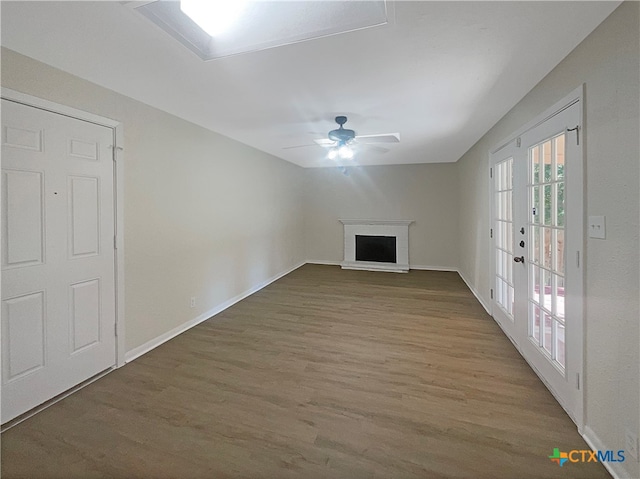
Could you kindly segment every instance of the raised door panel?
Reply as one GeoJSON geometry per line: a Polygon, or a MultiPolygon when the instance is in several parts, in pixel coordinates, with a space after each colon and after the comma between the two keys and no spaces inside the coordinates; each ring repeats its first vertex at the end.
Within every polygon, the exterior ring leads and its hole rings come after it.
{"type": "Polygon", "coordinates": [[[99,342],[100,340],[100,312],[101,308],[100,287],[100,279],[94,279],[78,283],[70,286],[70,325],[72,354],[81,351],[99,342]]]}
{"type": "Polygon", "coordinates": [[[87,140],[73,139],[69,139],[69,156],[72,158],[77,158],[87,160],[92,160],[94,161],[99,160],[99,154],[100,150],[99,143],[95,141],[87,140]]]}
{"type": "Polygon", "coordinates": [[[43,143],[43,134],[42,130],[33,130],[9,126],[5,126],[2,130],[2,142],[3,146],[34,151],[41,152],[43,143]]]}
{"type": "Polygon", "coordinates": [[[80,177],[70,176],[68,180],[68,193],[69,203],[68,214],[70,258],[84,257],[99,254],[100,220],[100,206],[99,202],[100,192],[100,183],[98,178],[80,177]]]}
{"type": "Polygon", "coordinates": [[[44,367],[45,363],[45,291],[41,291],[7,299],[2,301],[3,334],[5,338],[3,346],[3,369],[4,383],[10,382],[44,367]],[[24,346],[29,343],[29,347],[24,346]]]}
{"type": "Polygon", "coordinates": [[[4,169],[2,173],[3,179],[3,212],[2,227],[3,231],[2,246],[2,269],[36,265],[44,262],[44,219],[43,196],[43,173],[31,171],[4,169]]]}

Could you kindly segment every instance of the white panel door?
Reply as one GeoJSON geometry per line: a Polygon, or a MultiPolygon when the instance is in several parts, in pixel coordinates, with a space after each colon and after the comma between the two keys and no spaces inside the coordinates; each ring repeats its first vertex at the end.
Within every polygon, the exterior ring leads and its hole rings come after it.
{"type": "Polygon", "coordinates": [[[2,414],[3,424],[115,364],[114,197],[114,173],[112,155],[113,131],[109,128],[2,99],[2,414]]]}

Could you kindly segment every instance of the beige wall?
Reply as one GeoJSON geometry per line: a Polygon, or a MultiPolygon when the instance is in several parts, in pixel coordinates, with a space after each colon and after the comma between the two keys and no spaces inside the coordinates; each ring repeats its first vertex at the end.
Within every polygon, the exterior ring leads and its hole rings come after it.
{"type": "Polygon", "coordinates": [[[416,221],[410,226],[409,249],[409,259],[412,266],[440,268],[457,268],[457,216],[458,212],[457,173],[455,164],[421,164],[417,165],[377,166],[348,169],[348,177],[339,168],[306,169],[305,239],[307,259],[311,261],[339,262],[343,260],[343,226],[338,219],[403,219],[416,221]]]}
{"type": "Polygon", "coordinates": [[[125,139],[125,194],[126,350],[131,350],[212,309],[230,299],[285,271],[304,260],[302,221],[302,169],[298,167],[158,110],[3,48],[2,53],[2,86],[123,122],[125,139]],[[192,309],[189,304],[191,296],[197,297],[196,307],[192,309]]]}
{"type": "MultiPolygon", "coordinates": [[[[639,426],[639,211],[639,161],[640,29],[638,2],[627,2],[621,6],[543,80],[458,162],[460,181],[460,211],[459,218],[461,271],[487,303],[491,286],[489,258],[488,152],[503,139],[582,84],[586,84],[585,136],[586,156],[586,215],[606,215],[607,240],[587,239],[586,262],[586,376],[585,381],[587,434],[598,439],[601,446],[614,450],[625,449],[625,427],[638,434],[639,426]]],[[[624,463],[616,465],[622,473],[621,477],[640,477],[638,463],[629,456],[624,463]]]]}

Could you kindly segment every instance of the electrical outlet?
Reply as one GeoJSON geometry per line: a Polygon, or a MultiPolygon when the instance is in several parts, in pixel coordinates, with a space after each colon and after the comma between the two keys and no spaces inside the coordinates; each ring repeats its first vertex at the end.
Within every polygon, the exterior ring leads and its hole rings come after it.
{"type": "Polygon", "coordinates": [[[625,433],[625,449],[628,454],[637,460],[638,458],[638,436],[630,430],[626,428],[625,433]]]}
{"type": "Polygon", "coordinates": [[[196,297],[191,297],[190,302],[190,307],[193,308],[196,306],[196,297]]]}

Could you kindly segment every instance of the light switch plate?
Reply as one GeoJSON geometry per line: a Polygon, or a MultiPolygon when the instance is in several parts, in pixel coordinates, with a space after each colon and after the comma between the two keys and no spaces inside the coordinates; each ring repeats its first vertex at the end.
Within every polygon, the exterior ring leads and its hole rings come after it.
{"type": "Polygon", "coordinates": [[[606,237],[605,220],[605,216],[588,216],[588,233],[590,238],[605,239],[606,237]]]}

